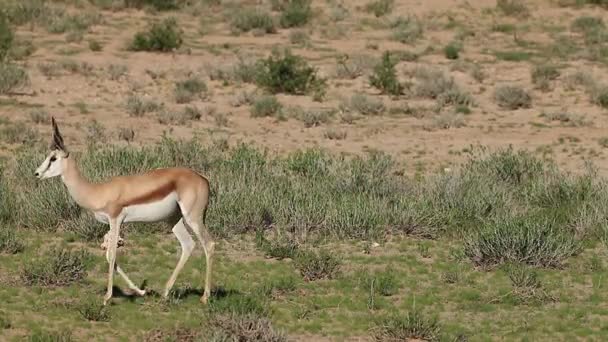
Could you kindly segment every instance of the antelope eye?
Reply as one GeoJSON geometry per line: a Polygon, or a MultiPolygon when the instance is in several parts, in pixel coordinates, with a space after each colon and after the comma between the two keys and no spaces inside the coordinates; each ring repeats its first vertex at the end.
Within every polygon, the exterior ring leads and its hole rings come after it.
{"type": "Polygon", "coordinates": [[[54,156],[53,155],[50,159],[50,162],[52,162],[56,161],[56,157],[54,156]]]}

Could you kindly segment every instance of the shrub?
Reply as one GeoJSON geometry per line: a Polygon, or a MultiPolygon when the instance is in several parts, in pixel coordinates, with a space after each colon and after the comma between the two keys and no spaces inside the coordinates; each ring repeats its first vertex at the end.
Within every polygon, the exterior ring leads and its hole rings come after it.
{"type": "Polygon", "coordinates": [[[381,62],[374,67],[373,74],[369,77],[370,84],[380,90],[384,94],[399,95],[403,94],[404,88],[397,78],[395,66],[396,66],[397,62],[391,59],[390,51],[387,51],[383,54],[381,62]]]}
{"type": "Polygon", "coordinates": [[[25,86],[29,85],[30,81],[28,74],[25,70],[11,63],[4,63],[0,62],[0,94],[8,94],[14,90],[25,86]]]}
{"type": "Polygon", "coordinates": [[[595,86],[591,91],[591,102],[603,108],[608,108],[608,86],[595,86]]]}
{"type": "Polygon", "coordinates": [[[198,77],[191,77],[187,79],[176,83],[174,91],[176,102],[181,104],[188,103],[192,101],[196,98],[206,94],[208,90],[206,83],[198,77]]]}
{"type": "Polygon", "coordinates": [[[286,0],[286,3],[283,8],[280,18],[280,22],[281,26],[285,28],[300,27],[308,23],[312,16],[311,0],[286,0]]]}
{"type": "Polygon", "coordinates": [[[295,266],[306,281],[313,281],[323,279],[333,279],[338,274],[341,264],[341,260],[331,253],[325,250],[317,251],[308,250],[306,251],[301,251],[296,254],[295,260],[295,266]]]}
{"type": "Polygon", "coordinates": [[[422,25],[418,19],[414,17],[403,17],[401,16],[389,24],[393,31],[393,39],[405,44],[411,44],[421,38],[423,34],[423,29],[422,25]]]}
{"type": "Polygon", "coordinates": [[[311,109],[309,110],[302,110],[296,114],[296,119],[302,121],[307,128],[320,126],[327,123],[331,122],[336,113],[335,110],[311,109]]]}
{"type": "Polygon", "coordinates": [[[251,111],[251,117],[259,117],[274,116],[278,114],[282,107],[281,103],[277,99],[276,97],[271,95],[272,96],[261,96],[255,99],[252,106],[251,111]]]}
{"type": "Polygon", "coordinates": [[[465,251],[468,257],[477,265],[492,266],[507,262],[521,263],[535,266],[554,267],[560,266],[565,259],[578,253],[581,245],[557,223],[553,220],[540,216],[524,215],[522,216],[507,217],[488,222],[478,232],[472,233],[465,241],[465,251]]]}
{"type": "Polygon", "coordinates": [[[127,111],[130,116],[137,117],[141,117],[147,113],[156,111],[162,108],[162,106],[152,100],[146,100],[137,95],[133,94],[127,98],[126,107],[127,111]]]}
{"type": "Polygon", "coordinates": [[[529,14],[529,9],[523,0],[497,0],[496,4],[496,8],[504,14],[508,16],[521,17],[527,17],[529,14]]]}
{"type": "Polygon", "coordinates": [[[219,315],[211,317],[207,325],[207,330],[212,331],[211,335],[214,341],[248,341],[271,342],[285,342],[288,340],[283,333],[275,329],[269,319],[260,317],[253,315],[219,315]]]}
{"type": "Polygon", "coordinates": [[[26,264],[21,273],[21,277],[25,284],[30,286],[34,285],[43,286],[66,286],[84,279],[87,275],[86,264],[89,254],[84,250],[75,251],[54,247],[41,258],[36,259],[26,264]]]}
{"type": "Polygon", "coordinates": [[[374,16],[379,17],[383,16],[390,13],[393,9],[394,5],[394,0],[376,0],[366,4],[365,9],[366,11],[374,14],[374,16]]]}
{"type": "Polygon", "coordinates": [[[360,93],[354,93],[344,106],[347,109],[351,109],[363,115],[380,115],[386,111],[386,107],[381,99],[375,99],[360,93]]]}
{"type": "Polygon", "coordinates": [[[375,341],[406,341],[411,339],[418,340],[435,341],[439,340],[441,329],[436,318],[427,318],[419,311],[412,311],[401,315],[397,314],[380,320],[372,331],[372,335],[375,341]]]}
{"type": "Polygon", "coordinates": [[[168,52],[178,48],[182,45],[183,41],[182,35],[183,35],[182,31],[178,26],[175,18],[166,18],[162,22],[153,24],[148,32],[138,32],[135,36],[129,48],[134,51],[153,51],[168,52]]]}
{"type": "Polygon", "coordinates": [[[548,64],[536,65],[532,70],[531,73],[532,82],[541,89],[545,90],[549,88],[549,82],[557,79],[560,75],[560,71],[556,66],[548,64]]]}
{"type": "Polygon", "coordinates": [[[245,8],[237,12],[231,22],[231,27],[234,32],[248,32],[255,29],[267,33],[276,33],[276,29],[274,21],[271,15],[266,12],[257,9],[245,8]]]}
{"type": "Polygon", "coordinates": [[[449,43],[451,44],[446,45],[444,49],[444,53],[447,59],[449,59],[454,60],[459,58],[459,55],[461,48],[460,46],[454,43],[449,43]]]}
{"type": "Polygon", "coordinates": [[[103,305],[97,298],[86,298],[78,305],[77,309],[83,318],[89,321],[102,322],[109,322],[111,317],[107,306],[103,305]]]}
{"type": "Polygon", "coordinates": [[[318,76],[316,69],[308,65],[305,59],[299,56],[295,56],[288,49],[281,53],[275,50],[268,58],[259,62],[259,71],[256,77],[256,83],[261,87],[265,88],[273,94],[280,93],[284,93],[296,95],[301,95],[316,92],[324,91],[326,86],[326,81],[318,76]]]}
{"type": "Polygon", "coordinates": [[[5,62],[8,58],[13,44],[14,38],[14,34],[9,25],[8,21],[4,15],[0,13],[0,63],[5,62]]]}
{"type": "Polygon", "coordinates": [[[581,32],[588,33],[599,30],[605,29],[605,24],[602,18],[600,17],[585,16],[581,16],[574,20],[571,25],[571,30],[581,32]]]}
{"type": "Polygon", "coordinates": [[[499,107],[506,109],[513,110],[521,108],[530,108],[532,105],[532,100],[531,96],[527,91],[522,88],[518,86],[504,85],[496,88],[494,95],[495,100],[499,107]]]}

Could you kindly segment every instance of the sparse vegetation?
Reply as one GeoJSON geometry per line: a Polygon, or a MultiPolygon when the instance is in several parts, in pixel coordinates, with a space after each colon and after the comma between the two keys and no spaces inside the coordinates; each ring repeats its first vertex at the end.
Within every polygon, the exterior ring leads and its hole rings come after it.
{"type": "Polygon", "coordinates": [[[311,0],[284,0],[284,4],[281,11],[280,22],[281,26],[285,28],[300,27],[307,24],[311,20],[312,16],[311,0]]]}
{"type": "Polygon", "coordinates": [[[180,104],[188,103],[196,99],[201,97],[205,97],[208,90],[206,83],[198,77],[191,77],[185,80],[177,82],[174,89],[175,101],[180,104]]]}
{"type": "Polygon", "coordinates": [[[541,90],[545,91],[550,89],[550,82],[556,80],[560,75],[560,71],[556,66],[548,64],[536,65],[532,70],[531,73],[532,82],[541,90]]]}
{"type": "Polygon", "coordinates": [[[532,98],[528,92],[524,89],[518,86],[510,85],[504,85],[496,88],[494,96],[497,103],[499,107],[511,110],[515,110],[521,108],[530,108],[532,105],[532,98]]]}
{"type": "Polygon", "coordinates": [[[275,96],[269,95],[271,96],[261,96],[255,99],[252,105],[251,112],[252,117],[259,117],[274,116],[278,114],[281,109],[281,104],[275,96]]]}
{"type": "Polygon", "coordinates": [[[266,33],[276,33],[276,28],[274,20],[270,14],[259,9],[245,8],[238,11],[234,16],[231,22],[232,31],[236,33],[244,32],[248,32],[252,30],[257,30],[266,33]]]}
{"type": "Polygon", "coordinates": [[[318,251],[308,250],[301,250],[296,255],[295,260],[295,264],[305,281],[313,281],[323,279],[332,279],[338,274],[341,264],[341,260],[332,253],[325,250],[318,251]]]}
{"type": "Polygon", "coordinates": [[[529,16],[529,9],[526,4],[524,0],[496,0],[496,8],[504,14],[504,15],[518,17],[525,17],[529,16]]]}
{"type": "Polygon", "coordinates": [[[26,285],[49,286],[66,286],[84,279],[87,273],[86,264],[89,254],[83,250],[78,251],[70,250],[58,247],[54,247],[42,257],[31,261],[24,267],[21,274],[21,278],[26,285]]]}
{"type": "Polygon", "coordinates": [[[143,116],[147,113],[154,112],[161,109],[162,106],[152,100],[145,99],[135,94],[131,94],[127,99],[126,105],[126,109],[130,116],[139,117],[143,116]]]}
{"type": "Polygon", "coordinates": [[[399,17],[392,21],[390,25],[393,31],[393,39],[405,44],[410,44],[414,43],[423,36],[423,27],[421,23],[418,18],[414,17],[399,17]]]}
{"type": "Polygon", "coordinates": [[[373,336],[376,341],[402,341],[412,339],[420,339],[428,341],[434,341],[439,340],[441,329],[438,321],[434,318],[427,318],[421,311],[411,311],[401,315],[395,315],[379,321],[373,330],[373,336]]]}
{"type": "Polygon", "coordinates": [[[368,12],[373,13],[376,17],[380,17],[385,15],[389,13],[393,10],[394,4],[394,0],[376,0],[366,4],[365,9],[368,12]]]}

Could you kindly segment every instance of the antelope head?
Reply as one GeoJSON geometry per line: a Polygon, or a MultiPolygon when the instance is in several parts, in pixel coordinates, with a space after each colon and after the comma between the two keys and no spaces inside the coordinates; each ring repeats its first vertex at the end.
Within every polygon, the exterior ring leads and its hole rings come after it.
{"type": "Polygon", "coordinates": [[[69,153],[65,147],[63,137],[62,137],[54,117],[52,117],[52,126],[53,130],[52,141],[50,145],[50,151],[46,158],[39,167],[35,170],[35,176],[40,179],[44,179],[62,175],[65,168],[65,162],[69,155],[69,153]]]}

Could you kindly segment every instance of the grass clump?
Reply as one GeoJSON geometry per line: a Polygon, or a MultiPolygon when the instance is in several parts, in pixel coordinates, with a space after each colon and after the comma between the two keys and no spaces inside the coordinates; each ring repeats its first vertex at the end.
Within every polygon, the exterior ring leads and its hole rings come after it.
{"type": "Polygon", "coordinates": [[[556,66],[549,64],[542,64],[536,66],[532,69],[531,74],[532,82],[540,89],[544,91],[550,89],[550,82],[556,80],[560,75],[560,71],[556,66]]]}
{"type": "Polygon", "coordinates": [[[526,90],[521,87],[512,85],[505,85],[495,88],[494,98],[498,105],[500,107],[505,109],[514,110],[521,108],[530,108],[532,105],[532,97],[526,90]]]}
{"type": "Polygon", "coordinates": [[[382,94],[388,94],[397,96],[403,94],[404,86],[399,81],[396,74],[396,67],[397,61],[393,60],[389,51],[384,51],[381,62],[375,66],[372,74],[369,79],[371,85],[380,90],[382,94]]]}
{"type": "Polygon", "coordinates": [[[270,14],[262,10],[249,8],[245,8],[237,12],[231,22],[231,28],[234,33],[247,32],[254,30],[266,33],[276,33],[276,26],[274,20],[270,14]]]}
{"type": "Polygon", "coordinates": [[[351,98],[342,105],[343,109],[355,111],[363,115],[367,115],[374,116],[383,114],[386,111],[386,107],[384,103],[381,99],[374,99],[374,98],[361,93],[356,93],[351,96],[351,98]]]}
{"type": "Polygon", "coordinates": [[[225,297],[210,300],[208,310],[214,315],[228,314],[237,315],[245,315],[268,316],[270,309],[266,300],[259,297],[258,296],[237,293],[233,294],[229,294],[225,297]]]}
{"type": "Polygon", "coordinates": [[[56,247],[54,247],[44,255],[44,257],[36,259],[25,265],[21,273],[21,278],[25,284],[31,286],[35,285],[40,286],[66,286],[84,279],[87,275],[86,264],[89,254],[84,250],[75,251],[56,247]]]}
{"type": "Polygon", "coordinates": [[[389,13],[393,10],[394,6],[394,0],[376,0],[366,4],[365,9],[368,13],[373,13],[375,17],[381,17],[389,13]]]}
{"type": "Polygon", "coordinates": [[[207,93],[208,89],[206,83],[198,77],[191,77],[185,80],[180,81],[175,84],[174,93],[175,99],[177,103],[181,104],[188,103],[198,98],[207,93]]]}
{"type": "Polygon", "coordinates": [[[269,95],[269,96],[264,95],[256,98],[253,103],[251,109],[251,117],[259,117],[276,116],[280,111],[282,107],[281,103],[277,100],[276,96],[269,95]]]}
{"type": "Polygon", "coordinates": [[[7,61],[10,52],[13,45],[14,39],[14,34],[10,26],[8,21],[5,16],[0,14],[0,63],[7,61]]]}
{"type": "Polygon", "coordinates": [[[398,314],[384,318],[375,324],[377,325],[372,329],[372,336],[375,341],[400,341],[415,340],[438,341],[440,337],[441,328],[436,318],[428,318],[420,311],[415,310],[402,314],[398,314]]]}
{"type": "Polygon", "coordinates": [[[423,36],[423,27],[421,23],[417,18],[412,16],[408,17],[403,17],[401,16],[391,22],[390,26],[393,31],[392,35],[394,40],[398,41],[404,44],[411,44],[415,42],[423,36]]]}
{"type": "Polygon", "coordinates": [[[461,49],[462,49],[460,45],[455,43],[451,43],[447,45],[446,45],[444,49],[444,54],[447,59],[454,60],[458,59],[461,49]]]}
{"type": "Polygon", "coordinates": [[[483,266],[492,266],[508,262],[512,262],[545,267],[559,267],[567,257],[577,254],[580,250],[580,243],[574,239],[573,234],[567,234],[555,221],[546,217],[530,215],[523,215],[494,220],[486,224],[477,232],[470,234],[465,243],[465,251],[467,255],[475,264],[483,266]]]}
{"type": "Polygon", "coordinates": [[[599,106],[603,108],[608,108],[608,86],[604,85],[599,85],[590,89],[591,102],[594,104],[599,106]]]}
{"type": "Polygon", "coordinates": [[[183,40],[183,35],[182,31],[179,27],[175,18],[166,18],[162,22],[153,24],[149,30],[145,32],[138,32],[131,43],[130,48],[133,51],[150,51],[169,52],[181,47],[183,40]]]}
{"type": "Polygon", "coordinates": [[[287,337],[281,332],[274,328],[271,321],[267,318],[261,317],[254,315],[218,315],[210,318],[209,322],[206,323],[207,329],[212,332],[211,335],[214,341],[248,341],[271,342],[284,342],[288,341],[287,337]]]}
{"type": "Polygon", "coordinates": [[[127,98],[126,109],[129,115],[133,117],[142,117],[147,113],[156,111],[162,108],[162,106],[152,100],[147,100],[137,95],[133,94],[127,98]]]}
{"type": "Polygon", "coordinates": [[[514,264],[510,264],[506,266],[507,273],[512,285],[513,289],[510,293],[508,293],[515,302],[519,304],[540,303],[554,299],[545,290],[538,276],[538,272],[528,266],[516,263],[514,264]]]}
{"type": "Polygon", "coordinates": [[[341,264],[341,260],[332,253],[325,250],[316,251],[310,250],[305,250],[297,253],[294,261],[296,266],[305,281],[313,281],[323,279],[333,279],[339,272],[341,264]]]}
{"type": "Polygon", "coordinates": [[[298,244],[294,241],[286,238],[269,240],[262,235],[264,233],[258,232],[256,236],[256,244],[257,248],[263,251],[266,257],[275,258],[280,260],[287,258],[294,258],[294,257],[298,251],[298,244]]]}
{"type": "Polygon", "coordinates": [[[282,53],[276,50],[267,58],[259,62],[259,70],[256,77],[256,84],[274,94],[279,93],[283,93],[295,95],[301,95],[313,93],[324,92],[326,87],[326,83],[325,79],[319,77],[315,68],[308,65],[305,59],[299,56],[293,55],[288,49],[282,53]]]}
{"type": "Polygon", "coordinates": [[[6,227],[2,227],[4,228],[0,228],[0,253],[9,254],[14,254],[22,252],[24,249],[24,245],[21,241],[16,235],[15,232],[6,227]]]}
{"type": "Polygon", "coordinates": [[[505,15],[509,16],[518,17],[525,17],[529,16],[530,12],[529,8],[527,6],[523,0],[497,0],[496,4],[496,8],[505,15]]]}
{"type": "Polygon", "coordinates": [[[285,28],[300,27],[305,25],[311,20],[312,16],[311,0],[285,0],[280,18],[280,25],[285,28]]]}
{"type": "Polygon", "coordinates": [[[89,321],[100,322],[106,322],[110,321],[111,317],[107,306],[106,306],[96,298],[86,298],[78,305],[77,309],[81,316],[85,319],[89,321]]]}
{"type": "Polygon", "coordinates": [[[32,342],[70,342],[75,341],[72,336],[71,330],[64,330],[66,331],[55,332],[37,331],[30,335],[27,341],[32,342]]]}
{"type": "Polygon", "coordinates": [[[158,11],[165,11],[176,10],[183,6],[187,2],[182,0],[125,0],[124,3],[125,7],[130,8],[134,8],[141,9],[145,7],[150,7],[158,11]]]}
{"type": "Polygon", "coordinates": [[[5,63],[0,62],[0,95],[9,94],[15,90],[21,88],[30,84],[30,80],[27,71],[12,63],[5,62],[5,63]]]}
{"type": "Polygon", "coordinates": [[[398,292],[399,288],[399,284],[395,275],[394,269],[387,268],[386,270],[377,272],[367,275],[364,279],[365,285],[366,283],[366,288],[370,289],[371,288],[373,292],[378,294],[382,296],[393,296],[398,292]]]}

